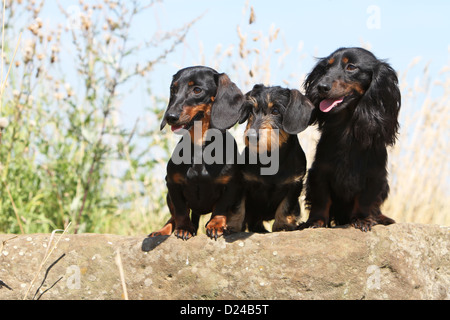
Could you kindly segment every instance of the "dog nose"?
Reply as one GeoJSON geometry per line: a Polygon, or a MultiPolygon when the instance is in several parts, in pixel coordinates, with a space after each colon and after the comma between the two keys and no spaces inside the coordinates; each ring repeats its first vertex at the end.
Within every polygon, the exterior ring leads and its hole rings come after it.
{"type": "Polygon", "coordinates": [[[323,82],[318,84],[318,89],[319,93],[328,93],[331,89],[331,85],[327,83],[326,83],[323,82]]]}
{"type": "Polygon", "coordinates": [[[175,123],[179,120],[179,116],[178,115],[173,113],[170,113],[166,115],[166,119],[169,124],[174,123],[175,123]]]}

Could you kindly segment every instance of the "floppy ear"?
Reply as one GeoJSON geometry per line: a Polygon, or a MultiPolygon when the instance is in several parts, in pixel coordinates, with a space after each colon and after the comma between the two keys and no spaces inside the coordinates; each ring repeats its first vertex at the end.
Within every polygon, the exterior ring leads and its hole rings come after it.
{"type": "Polygon", "coordinates": [[[395,71],[386,62],[382,62],[376,66],[372,76],[372,80],[369,87],[356,107],[354,114],[354,137],[365,146],[370,146],[373,142],[377,141],[387,145],[394,145],[399,128],[398,119],[398,115],[401,103],[401,95],[398,86],[398,79],[395,71]]]}
{"type": "Polygon", "coordinates": [[[241,124],[245,122],[248,118],[251,112],[252,108],[254,108],[255,104],[257,103],[255,98],[250,95],[254,92],[252,90],[245,94],[243,103],[242,104],[240,110],[239,122],[237,123],[241,124]]]}
{"type": "MultiPolygon", "coordinates": [[[[305,95],[313,104],[318,106],[321,100],[318,90],[316,89],[318,83],[322,77],[326,72],[326,67],[328,58],[321,58],[310,73],[307,76],[303,85],[305,91],[305,95]]],[[[310,125],[316,123],[318,120],[317,114],[319,113],[318,108],[315,108],[312,113],[311,118],[310,125]]]]}
{"type": "Polygon", "coordinates": [[[163,115],[163,117],[162,121],[160,125],[160,130],[164,130],[162,129],[166,126],[167,122],[165,119],[165,115],[163,115]]]}
{"type": "Polygon", "coordinates": [[[248,118],[250,114],[251,109],[251,105],[247,103],[244,103],[241,108],[240,110],[240,114],[238,123],[241,124],[245,122],[248,118]]]}
{"type": "Polygon", "coordinates": [[[225,73],[216,75],[217,79],[216,80],[218,87],[212,108],[211,115],[211,126],[221,130],[228,129],[238,122],[240,115],[240,108],[244,100],[244,97],[241,91],[230,79],[225,73]]]}
{"type": "Polygon", "coordinates": [[[314,105],[302,94],[298,90],[292,89],[290,92],[290,99],[285,112],[283,116],[283,120],[282,124],[283,130],[290,134],[297,134],[302,131],[306,129],[310,123],[311,118],[311,114],[314,109],[314,105]]]}

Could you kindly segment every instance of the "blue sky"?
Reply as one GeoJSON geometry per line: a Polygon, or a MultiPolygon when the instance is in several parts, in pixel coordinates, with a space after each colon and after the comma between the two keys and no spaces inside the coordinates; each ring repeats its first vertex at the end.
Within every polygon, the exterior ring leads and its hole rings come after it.
{"type": "MultiPolygon", "coordinates": [[[[377,0],[363,1],[342,0],[338,1],[327,0],[319,1],[299,1],[285,0],[269,1],[249,1],[249,5],[254,7],[257,19],[251,29],[267,31],[272,23],[279,28],[287,44],[295,48],[300,41],[304,43],[303,53],[308,56],[303,65],[307,72],[314,63],[313,56],[326,56],[339,47],[346,46],[361,46],[362,41],[371,45],[371,50],[380,58],[387,59],[397,71],[405,69],[415,57],[420,56],[425,63],[431,61],[431,68],[436,73],[449,60],[450,30],[450,1],[443,0],[415,1],[381,1],[377,0]]],[[[197,22],[187,38],[186,45],[190,47],[181,58],[187,66],[195,57],[195,45],[201,41],[207,49],[213,50],[217,43],[229,44],[237,42],[236,26],[240,23],[245,24],[248,20],[248,14],[244,17],[241,10],[245,7],[246,0],[216,1],[199,0],[193,1],[167,0],[157,7],[160,26],[169,28],[181,22],[186,22],[204,12],[205,16],[197,22]]],[[[170,66],[171,59],[173,67],[182,61],[173,62],[181,56],[175,55],[168,60],[170,66]]]]}
{"type": "MultiPolygon", "coordinates": [[[[446,0],[398,0],[394,1],[378,0],[338,0],[307,1],[278,0],[274,1],[258,0],[164,0],[138,17],[131,36],[137,41],[149,40],[156,31],[175,29],[203,14],[205,15],[193,26],[183,44],[148,76],[154,94],[164,97],[168,95],[168,89],[172,76],[179,68],[198,63],[201,46],[207,58],[211,56],[219,43],[224,47],[237,46],[239,41],[236,29],[238,24],[250,37],[257,31],[268,33],[271,26],[280,29],[280,41],[293,50],[282,69],[274,64],[271,71],[271,85],[283,85],[282,81],[289,72],[304,74],[310,71],[315,62],[315,57],[326,56],[339,47],[348,46],[360,46],[364,43],[370,45],[370,50],[379,58],[386,59],[399,72],[405,71],[414,58],[421,57],[420,63],[408,73],[411,80],[421,75],[425,66],[429,65],[431,77],[439,77],[439,73],[444,65],[449,65],[450,49],[450,1],[446,0]],[[248,24],[250,6],[254,8],[256,19],[252,25],[248,24]],[[299,43],[303,44],[302,50],[298,52],[299,43]],[[243,12],[247,4],[247,12],[243,12]]],[[[144,81],[139,80],[136,86],[135,93],[125,100],[124,121],[131,125],[149,104],[148,97],[144,90],[144,81]]],[[[49,4],[48,18],[56,23],[64,19],[57,8],[56,1],[54,7],[49,4]]],[[[61,5],[66,8],[79,5],[76,0],[60,0],[61,5]]],[[[229,72],[230,65],[219,65],[218,71],[229,72]]],[[[252,88],[240,88],[244,91],[252,88]]]]}

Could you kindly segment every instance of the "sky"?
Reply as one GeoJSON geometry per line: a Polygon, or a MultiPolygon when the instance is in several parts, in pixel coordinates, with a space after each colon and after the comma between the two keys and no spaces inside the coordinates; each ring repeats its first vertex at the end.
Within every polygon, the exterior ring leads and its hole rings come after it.
{"type": "MultiPolygon", "coordinates": [[[[281,66],[275,63],[271,67],[270,85],[283,85],[283,80],[292,72],[306,74],[313,68],[317,57],[326,57],[339,47],[364,46],[369,49],[379,58],[387,60],[399,73],[407,69],[414,60],[419,61],[416,67],[409,71],[408,75],[412,82],[423,73],[423,68],[428,67],[432,77],[438,78],[443,67],[450,64],[450,0],[398,0],[394,1],[378,0],[325,0],[319,1],[293,0],[189,0],[165,0],[157,3],[152,9],[137,17],[131,36],[138,41],[147,41],[157,32],[176,29],[198,17],[202,16],[192,27],[183,44],[149,75],[149,79],[153,93],[159,96],[167,96],[172,75],[180,69],[201,62],[201,52],[206,57],[205,64],[211,62],[217,45],[221,44],[223,48],[240,44],[236,26],[240,25],[243,32],[251,38],[259,31],[269,34],[269,30],[280,29],[279,42],[292,51],[281,66]],[[250,6],[254,9],[255,21],[249,26],[250,6]]],[[[129,96],[123,103],[127,105],[123,120],[132,126],[137,118],[149,104],[148,97],[143,80],[135,85],[135,94],[129,96]]],[[[47,12],[48,18],[57,22],[64,18],[59,11],[55,2],[54,8],[50,5],[47,12]]],[[[79,2],[74,0],[58,0],[63,7],[77,6],[79,2]]],[[[221,72],[229,72],[230,66],[224,63],[215,67],[221,72]]],[[[294,87],[300,88],[301,84],[295,82],[294,87]]],[[[251,88],[240,88],[245,92],[251,88]]]]}
{"type": "MultiPolygon", "coordinates": [[[[381,1],[377,0],[363,1],[342,0],[302,1],[283,0],[271,1],[252,0],[247,3],[254,8],[256,18],[252,29],[257,30],[268,31],[271,25],[281,29],[281,33],[287,44],[295,49],[299,43],[303,42],[303,52],[307,57],[304,62],[305,72],[314,66],[314,56],[321,57],[326,56],[339,47],[352,46],[360,46],[364,43],[369,44],[371,49],[377,57],[388,60],[396,70],[405,70],[413,59],[419,56],[426,62],[431,61],[432,72],[438,72],[443,65],[449,61],[450,31],[450,20],[447,16],[450,12],[450,1],[445,0],[411,1],[381,1]]],[[[174,72],[178,65],[185,66],[195,60],[196,44],[202,42],[205,48],[212,50],[217,43],[237,43],[236,25],[248,22],[249,12],[244,16],[242,12],[247,0],[210,1],[206,0],[183,1],[177,0],[167,0],[157,7],[160,27],[169,27],[180,22],[186,22],[204,12],[207,12],[194,26],[187,38],[183,56],[174,56],[167,60],[174,72]]]]}
{"type": "MultiPolygon", "coordinates": [[[[217,62],[213,57],[218,45],[235,50],[239,44],[237,25],[249,37],[249,46],[255,46],[251,39],[263,31],[265,36],[276,29],[280,30],[275,47],[271,47],[272,52],[276,47],[292,51],[280,66],[277,62],[281,53],[261,52],[273,56],[270,73],[269,85],[287,85],[284,81],[292,73],[305,75],[312,70],[318,58],[327,56],[340,47],[364,46],[369,49],[380,59],[386,59],[399,74],[401,88],[407,82],[409,87],[427,87],[423,80],[424,70],[428,71],[431,83],[450,77],[450,0],[322,0],[318,1],[296,0],[165,0],[156,3],[151,9],[136,17],[130,36],[137,42],[148,41],[157,33],[176,29],[201,16],[191,29],[184,41],[162,64],[158,64],[144,79],[139,78],[127,87],[119,89],[126,95],[119,108],[121,125],[126,129],[131,130],[139,117],[141,124],[159,127],[160,120],[148,111],[153,102],[149,97],[147,90],[148,83],[154,95],[167,99],[172,76],[181,68],[198,64],[203,61],[207,64],[217,62]],[[250,7],[254,8],[255,22],[249,25],[250,7]],[[417,62],[411,69],[412,61],[417,62]],[[447,66],[446,73],[441,72],[447,66]]],[[[41,18],[54,24],[68,23],[57,7],[57,1],[46,1],[44,14],[41,18]]],[[[225,60],[214,67],[220,72],[238,72],[225,60]]],[[[78,78],[74,66],[64,63],[68,77],[75,82],[78,78]]],[[[80,0],[57,0],[66,9],[79,6],[80,0]]],[[[410,114],[414,105],[402,103],[400,117],[410,114]]],[[[429,95],[440,97],[439,86],[432,86],[429,95]]],[[[402,127],[402,136],[407,136],[413,128],[402,127]]],[[[412,103],[420,107],[424,98],[424,94],[412,103]]],[[[300,89],[300,81],[294,82],[288,87],[300,89]]],[[[252,84],[240,88],[244,93],[251,89],[252,84]]],[[[151,60],[151,56],[135,57],[141,60],[151,60]]],[[[233,81],[239,74],[229,74],[233,81]]],[[[156,150],[150,149],[149,154],[158,154],[156,150]]]]}

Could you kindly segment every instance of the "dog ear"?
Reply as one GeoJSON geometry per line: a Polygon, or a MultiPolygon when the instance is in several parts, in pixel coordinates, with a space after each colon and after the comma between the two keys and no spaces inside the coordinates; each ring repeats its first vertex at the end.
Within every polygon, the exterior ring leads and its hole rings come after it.
{"type": "Polygon", "coordinates": [[[162,121],[160,125],[160,130],[164,130],[162,129],[166,126],[167,122],[165,118],[165,113],[164,113],[162,121]]]}
{"type": "Polygon", "coordinates": [[[297,134],[302,131],[306,129],[310,123],[312,111],[314,110],[314,105],[302,94],[297,89],[291,89],[290,92],[290,99],[285,112],[283,116],[283,120],[282,124],[283,130],[290,134],[297,134]]]}
{"type": "Polygon", "coordinates": [[[237,123],[241,124],[245,122],[248,118],[252,110],[255,106],[257,104],[256,99],[252,96],[253,90],[252,90],[245,94],[243,103],[242,104],[240,110],[239,122],[237,123]]]}
{"type": "Polygon", "coordinates": [[[238,122],[240,115],[240,109],[244,99],[244,97],[241,91],[230,79],[225,73],[215,75],[218,88],[217,91],[212,108],[211,115],[211,126],[221,130],[228,129],[238,122]]]}
{"type": "Polygon", "coordinates": [[[245,122],[248,118],[250,114],[251,109],[252,109],[250,104],[246,102],[245,101],[240,110],[240,114],[238,123],[241,124],[245,122]]]}
{"type": "Polygon", "coordinates": [[[394,145],[399,128],[398,119],[398,115],[401,103],[401,95],[398,86],[398,79],[395,71],[386,62],[380,62],[374,69],[370,85],[356,107],[353,118],[354,124],[354,137],[365,146],[369,146],[376,140],[380,141],[386,145],[394,145]]]}

